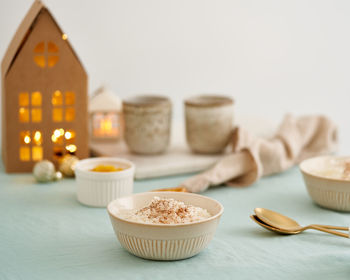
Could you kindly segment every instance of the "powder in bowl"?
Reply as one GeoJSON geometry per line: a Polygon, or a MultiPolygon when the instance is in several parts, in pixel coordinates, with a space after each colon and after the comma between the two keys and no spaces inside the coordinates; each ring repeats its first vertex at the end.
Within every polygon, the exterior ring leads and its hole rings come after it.
{"type": "Polygon", "coordinates": [[[149,205],[140,209],[124,211],[123,218],[131,221],[147,223],[152,224],[181,224],[195,222],[204,220],[212,216],[207,210],[200,207],[196,207],[191,205],[187,205],[183,202],[172,199],[167,199],[158,197],[154,197],[149,205]]]}
{"type": "Polygon", "coordinates": [[[339,158],[332,158],[325,161],[323,168],[311,170],[310,171],[316,175],[322,176],[327,178],[345,180],[350,180],[350,161],[349,159],[339,158]]]}

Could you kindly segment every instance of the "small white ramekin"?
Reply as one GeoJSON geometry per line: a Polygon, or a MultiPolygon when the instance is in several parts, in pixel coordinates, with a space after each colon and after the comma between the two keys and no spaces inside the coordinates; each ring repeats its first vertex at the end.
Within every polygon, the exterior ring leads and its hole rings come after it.
{"type": "Polygon", "coordinates": [[[335,159],[350,160],[350,157],[323,156],[319,156],[305,160],[299,166],[302,174],[309,194],[313,200],[315,202],[319,205],[326,208],[339,211],[350,212],[350,180],[330,178],[324,176],[318,175],[316,171],[321,171],[326,169],[330,165],[330,161],[335,159]]]}
{"type": "Polygon", "coordinates": [[[111,202],[107,208],[116,236],[121,244],[126,250],[135,255],[142,258],[156,260],[176,260],[188,258],[197,254],[207,246],[213,237],[217,228],[221,216],[224,210],[223,206],[217,201],[211,198],[197,194],[180,192],[149,192],[145,193],[140,193],[118,199],[111,202]],[[150,224],[139,222],[131,221],[124,219],[122,213],[126,210],[138,209],[146,206],[156,196],[163,198],[172,198],[185,203],[206,209],[212,216],[202,221],[182,224],[150,224]]]}
{"type": "Polygon", "coordinates": [[[86,205],[96,207],[106,207],[111,201],[121,197],[129,195],[133,193],[133,185],[135,166],[131,161],[120,158],[110,158],[105,157],[101,158],[91,158],[79,161],[75,168],[75,172],[77,184],[77,198],[79,202],[86,205]],[[95,172],[90,170],[100,164],[107,165],[111,165],[122,168],[125,170],[114,172],[95,172]]]}

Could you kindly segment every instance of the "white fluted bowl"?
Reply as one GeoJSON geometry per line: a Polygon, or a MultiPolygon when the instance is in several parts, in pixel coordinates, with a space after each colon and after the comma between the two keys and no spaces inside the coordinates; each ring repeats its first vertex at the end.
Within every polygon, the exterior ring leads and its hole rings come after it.
{"type": "Polygon", "coordinates": [[[111,201],[121,197],[129,195],[133,193],[133,180],[135,167],[131,161],[120,158],[104,158],[91,158],[79,161],[75,168],[75,173],[77,184],[77,198],[79,202],[86,205],[96,207],[106,207],[111,201]],[[90,170],[101,164],[106,165],[111,165],[122,168],[125,170],[114,172],[95,172],[90,170]]]}
{"type": "Polygon", "coordinates": [[[124,248],[131,253],[141,258],[157,260],[176,260],[188,258],[197,254],[209,244],[214,235],[223,211],[223,206],[216,200],[198,194],[175,192],[148,192],[136,194],[112,201],[107,208],[115,233],[119,241],[124,248]],[[163,198],[171,198],[188,204],[206,209],[212,216],[202,221],[182,224],[150,224],[139,222],[131,221],[124,219],[122,213],[126,210],[139,209],[147,206],[155,196],[163,198]]]}
{"type": "Polygon", "coordinates": [[[332,160],[346,160],[350,161],[350,157],[321,156],[320,157],[316,157],[305,160],[300,164],[300,169],[309,194],[313,201],[319,205],[333,210],[350,212],[350,180],[332,178],[324,175],[320,175],[322,171],[327,170],[332,163],[332,160]]]}

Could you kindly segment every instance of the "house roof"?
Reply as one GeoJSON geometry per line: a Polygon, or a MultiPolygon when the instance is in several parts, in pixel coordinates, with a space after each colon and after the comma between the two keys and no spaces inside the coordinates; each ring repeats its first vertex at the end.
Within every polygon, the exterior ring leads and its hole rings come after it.
{"type": "MultiPolygon", "coordinates": [[[[53,21],[56,25],[59,31],[63,34],[63,32],[50,12],[43,3],[39,0],[35,0],[31,7],[22,21],[17,30],[11,41],[3,58],[1,66],[2,74],[3,78],[7,74],[17,55],[27,38],[34,26],[35,22],[41,11],[45,9],[49,14],[52,18],[53,21]]],[[[74,50],[70,44],[67,39],[66,41],[68,46],[69,46],[74,55],[82,66],[83,70],[84,68],[74,50]]]]}
{"type": "Polygon", "coordinates": [[[101,87],[94,93],[89,102],[89,111],[90,113],[102,111],[121,111],[122,107],[122,102],[120,98],[116,96],[113,92],[105,87],[101,87]]]}

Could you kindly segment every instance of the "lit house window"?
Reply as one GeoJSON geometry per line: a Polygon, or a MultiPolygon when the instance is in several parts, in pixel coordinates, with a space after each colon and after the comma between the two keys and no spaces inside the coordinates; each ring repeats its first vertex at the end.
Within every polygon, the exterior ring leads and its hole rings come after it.
{"type": "Polygon", "coordinates": [[[42,133],[39,131],[21,131],[20,134],[20,140],[19,157],[21,161],[39,161],[43,159],[43,149],[42,144],[43,140],[42,133]]]}
{"type": "Polygon", "coordinates": [[[59,51],[58,47],[51,41],[47,42],[43,42],[38,43],[34,49],[34,61],[39,67],[43,68],[47,67],[51,68],[51,67],[55,66],[59,59],[58,53],[59,51]]]}
{"type": "Polygon", "coordinates": [[[55,122],[61,122],[65,121],[67,122],[71,122],[75,120],[75,110],[74,106],[75,102],[75,93],[71,91],[67,91],[64,95],[61,91],[57,90],[52,94],[52,97],[51,102],[53,107],[52,110],[52,120],[55,122]]]}
{"type": "Polygon", "coordinates": [[[19,106],[18,113],[19,118],[19,122],[23,123],[34,122],[32,123],[37,123],[42,121],[42,96],[40,92],[39,91],[35,91],[30,94],[29,92],[23,92],[19,93],[19,97],[18,102],[19,106]]]}
{"type": "Polygon", "coordinates": [[[42,118],[42,111],[41,107],[42,103],[42,97],[40,92],[36,91],[31,94],[31,106],[32,104],[31,113],[31,118],[32,122],[41,122],[42,118]]]}
{"type": "Polygon", "coordinates": [[[19,122],[24,123],[29,122],[29,93],[27,92],[21,92],[19,95],[19,122]]]}

